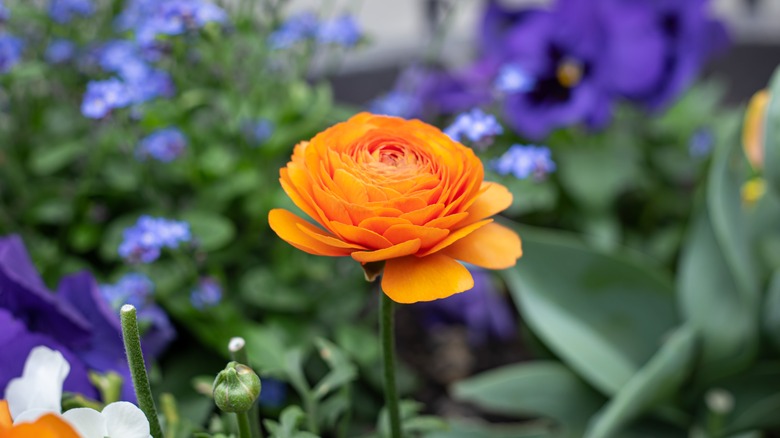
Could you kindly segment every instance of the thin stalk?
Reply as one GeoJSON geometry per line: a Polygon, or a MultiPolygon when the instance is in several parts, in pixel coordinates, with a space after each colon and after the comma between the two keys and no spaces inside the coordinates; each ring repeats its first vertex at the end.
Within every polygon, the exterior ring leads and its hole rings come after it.
{"type": "Polygon", "coordinates": [[[120,316],[123,339],[128,363],[135,392],[138,402],[139,407],[146,416],[150,425],[150,432],[153,438],[163,438],[162,430],[160,425],[154,399],[150,387],[140,342],[140,336],[137,321],[136,310],[134,306],[125,303],[120,310],[120,316]]]}
{"type": "MultiPolygon", "coordinates": [[[[249,358],[245,346],[246,343],[243,337],[235,337],[230,340],[228,347],[231,354],[232,360],[250,367],[249,358]]],[[[253,403],[252,408],[248,411],[249,417],[249,424],[251,432],[251,436],[254,438],[262,438],[263,434],[260,421],[260,415],[258,403],[259,401],[259,398],[253,403]]]]}
{"type": "Polygon", "coordinates": [[[236,412],[235,414],[237,419],[239,431],[239,438],[253,438],[250,423],[248,412],[250,411],[246,411],[244,412],[236,412]]]}
{"type": "Polygon", "coordinates": [[[394,326],[393,301],[385,294],[380,292],[381,297],[380,308],[380,336],[382,340],[382,354],[384,370],[384,385],[386,405],[389,416],[391,438],[402,438],[398,395],[396,386],[395,367],[395,351],[394,326]]]}

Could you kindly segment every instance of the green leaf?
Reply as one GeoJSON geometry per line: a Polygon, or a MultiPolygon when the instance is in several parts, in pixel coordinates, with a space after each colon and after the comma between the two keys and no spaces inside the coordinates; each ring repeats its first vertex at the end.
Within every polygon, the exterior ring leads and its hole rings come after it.
{"type": "Polygon", "coordinates": [[[755,430],[763,430],[775,428],[780,426],[780,418],[777,414],[780,410],[780,363],[774,362],[758,363],[758,365],[735,377],[719,382],[719,388],[728,392],[733,396],[733,411],[725,415],[725,423],[724,427],[727,434],[733,434],[755,430]]]}
{"type": "Polygon", "coordinates": [[[277,275],[268,267],[261,266],[249,270],[241,277],[240,286],[241,297],[245,302],[263,309],[282,311],[299,312],[311,307],[311,295],[301,288],[290,287],[281,283],[277,275]]]}
{"type": "Polygon", "coordinates": [[[229,219],[216,214],[204,211],[189,211],[182,214],[182,219],[189,223],[193,234],[196,238],[202,250],[207,252],[216,250],[222,248],[232,241],[235,235],[235,227],[229,219]]]}
{"type": "Polygon", "coordinates": [[[451,392],[456,399],[472,403],[487,411],[504,415],[521,416],[533,415],[546,417],[554,420],[562,426],[563,436],[581,437],[589,419],[604,402],[603,398],[562,364],[555,362],[539,362],[510,365],[495,369],[456,383],[451,392]]]}
{"type": "Polygon", "coordinates": [[[38,148],[35,153],[30,155],[30,168],[35,175],[42,176],[49,175],[54,173],[76,160],[84,151],[83,143],[76,141],[61,144],[38,148]]]}
{"type": "Polygon", "coordinates": [[[678,298],[681,310],[686,319],[702,337],[702,356],[700,366],[696,376],[699,382],[706,383],[738,371],[748,365],[755,355],[758,347],[758,309],[756,304],[741,294],[717,240],[709,216],[703,212],[694,222],[681,256],[678,279],[678,298]]]}
{"type": "Polygon", "coordinates": [[[280,422],[276,422],[271,420],[266,420],[264,423],[270,432],[270,438],[316,438],[316,436],[308,432],[300,431],[298,429],[305,419],[305,415],[299,406],[289,406],[280,414],[280,422]]]}
{"type": "Polygon", "coordinates": [[[726,126],[719,128],[726,133],[719,136],[721,142],[715,150],[713,166],[709,176],[707,190],[707,203],[715,236],[742,295],[746,302],[757,301],[759,294],[759,279],[758,264],[750,245],[747,226],[748,218],[741,198],[741,186],[746,177],[741,170],[746,168],[747,164],[739,146],[737,132],[740,120],[731,118],[726,126]]]}
{"type": "Polygon", "coordinates": [[[644,412],[674,397],[692,370],[696,351],[696,336],[694,330],[684,325],[674,333],[654,357],[627,382],[602,410],[588,428],[585,438],[600,438],[617,437],[624,426],[644,412]]]}
{"type": "Polygon", "coordinates": [[[765,336],[775,349],[780,350],[780,269],[774,273],[770,283],[765,298],[763,309],[762,328],[765,336]]]}
{"type": "Polygon", "coordinates": [[[769,86],[770,99],[768,104],[765,122],[764,143],[764,175],[768,182],[776,192],[780,193],[780,68],[777,68],[774,73],[769,86]]]}
{"type": "Polygon", "coordinates": [[[668,278],[648,260],[624,253],[608,254],[595,251],[567,236],[517,226],[524,243],[524,256],[513,269],[503,271],[523,318],[544,343],[587,381],[605,394],[615,394],[654,353],[655,348],[666,333],[677,324],[672,285],[668,278]]]}
{"type": "Polygon", "coordinates": [[[491,425],[483,423],[472,422],[468,422],[460,420],[451,420],[448,424],[448,430],[440,431],[435,431],[428,434],[425,438],[547,438],[552,437],[551,427],[547,424],[515,425],[507,424],[491,425]]]}

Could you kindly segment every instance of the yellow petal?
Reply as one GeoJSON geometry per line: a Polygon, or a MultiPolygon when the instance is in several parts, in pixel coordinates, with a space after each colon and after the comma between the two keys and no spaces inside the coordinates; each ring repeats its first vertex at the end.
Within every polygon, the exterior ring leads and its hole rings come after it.
{"type": "Polygon", "coordinates": [[[335,256],[345,256],[350,254],[354,249],[332,246],[323,241],[313,238],[310,233],[319,234],[326,237],[334,238],[296,215],[284,209],[274,209],[269,212],[269,224],[272,229],[281,238],[298,249],[314,255],[335,256]],[[309,233],[303,231],[305,228],[309,233]]]}
{"type": "Polygon", "coordinates": [[[419,249],[421,244],[421,239],[417,239],[405,242],[383,249],[372,251],[356,251],[351,254],[352,258],[362,263],[374,262],[392,259],[393,258],[401,257],[416,253],[419,249]]]}
{"type": "Polygon", "coordinates": [[[473,279],[469,271],[461,264],[450,257],[440,254],[434,254],[421,258],[411,256],[387,260],[382,279],[382,289],[391,299],[399,303],[411,303],[445,298],[454,294],[471,289],[474,285],[473,279]]]}
{"type": "Polygon", "coordinates": [[[515,265],[517,260],[522,256],[522,249],[520,237],[512,230],[496,223],[490,223],[459,240],[442,250],[443,254],[474,265],[489,269],[505,269],[515,265]]]}
{"type": "Polygon", "coordinates": [[[770,99],[769,92],[765,89],[754,94],[749,103],[745,115],[743,129],[743,147],[749,162],[755,169],[759,169],[763,168],[764,153],[764,129],[766,116],[766,112],[770,99]]]}

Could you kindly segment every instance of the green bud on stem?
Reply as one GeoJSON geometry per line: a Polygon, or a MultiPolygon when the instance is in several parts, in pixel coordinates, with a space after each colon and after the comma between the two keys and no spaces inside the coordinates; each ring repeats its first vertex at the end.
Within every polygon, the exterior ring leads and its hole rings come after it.
{"type": "Polygon", "coordinates": [[[255,372],[248,366],[233,361],[228,364],[224,370],[219,373],[215,380],[213,387],[213,396],[216,404],[222,411],[235,413],[248,411],[259,396],[261,391],[261,383],[259,378],[255,372]]]}

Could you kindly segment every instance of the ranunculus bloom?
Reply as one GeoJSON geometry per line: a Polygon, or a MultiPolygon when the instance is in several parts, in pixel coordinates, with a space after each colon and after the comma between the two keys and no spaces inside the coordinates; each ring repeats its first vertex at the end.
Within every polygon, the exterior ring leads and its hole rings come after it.
{"type": "Polygon", "coordinates": [[[754,94],[749,103],[744,118],[742,138],[744,152],[750,163],[753,168],[759,170],[763,168],[764,152],[764,133],[766,113],[770,99],[769,90],[763,89],[754,94]]]}
{"type": "Polygon", "coordinates": [[[512,194],[500,184],[483,182],[483,166],[472,150],[453,140],[436,128],[419,121],[361,113],[320,133],[310,141],[298,144],[288,165],[281,170],[281,185],[295,204],[325,229],[321,229],[284,209],[273,209],[269,215],[270,227],[282,238],[295,247],[311,254],[330,256],[350,256],[372,272],[375,263],[385,262],[382,283],[383,291],[396,302],[409,303],[439,299],[470,289],[474,284],[471,274],[458,260],[489,269],[503,269],[513,266],[522,253],[520,239],[513,231],[495,223],[489,218],[511,205],[512,194]]]}

